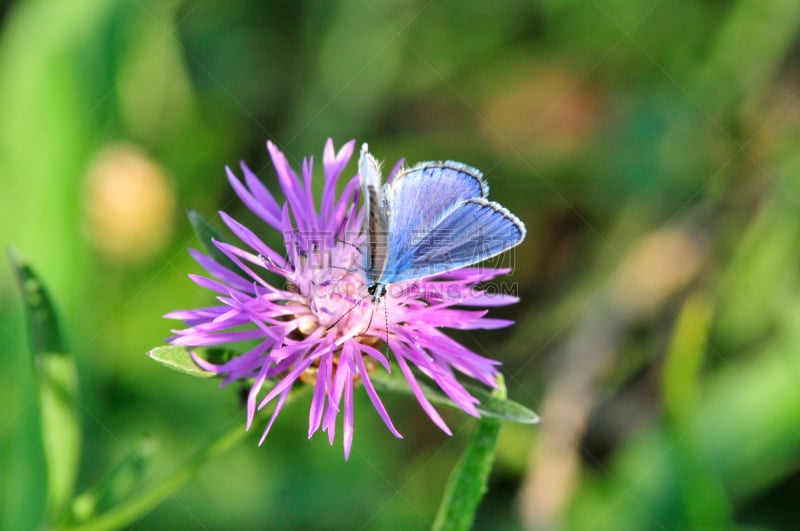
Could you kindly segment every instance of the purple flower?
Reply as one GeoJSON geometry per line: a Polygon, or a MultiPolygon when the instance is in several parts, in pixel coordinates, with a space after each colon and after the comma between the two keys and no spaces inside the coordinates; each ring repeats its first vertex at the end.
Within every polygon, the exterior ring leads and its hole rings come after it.
{"type": "Polygon", "coordinates": [[[433,380],[449,398],[468,414],[478,417],[477,400],[455,379],[458,372],[494,388],[498,362],[479,355],[443,334],[441,327],[463,329],[498,328],[510,325],[511,321],[486,318],[487,309],[471,310],[463,308],[497,306],[517,302],[517,297],[487,293],[476,285],[506,273],[508,269],[466,268],[416,281],[392,284],[378,304],[368,295],[361,251],[364,213],[358,209],[359,176],[351,178],[337,197],[337,183],[353,153],[353,140],[336,151],[330,138],[324,148],[322,199],[318,209],[312,191],[313,158],[303,160],[300,177],[296,174],[281,151],[269,141],[267,145],[285,200],[281,205],[247,166],[242,163],[243,181],[227,168],[229,182],[245,205],[268,225],[284,234],[285,251],[279,252],[269,247],[252,231],[222,211],[219,216],[243,244],[238,246],[215,241],[215,246],[239,267],[234,271],[195,249],[189,252],[213,278],[190,274],[191,280],[217,294],[218,305],[197,309],[171,312],[165,317],[183,320],[189,328],[174,331],[173,344],[194,347],[246,342],[251,349],[218,366],[195,356],[197,365],[224,376],[222,386],[240,379],[254,380],[247,399],[247,428],[251,426],[256,412],[276,400],[275,409],[262,437],[262,443],[295,383],[300,380],[314,386],[309,418],[309,438],[321,427],[333,443],[337,420],[341,412],[345,457],[349,456],[353,434],[353,389],[362,387],[388,428],[397,437],[402,437],[393,424],[369,377],[374,370],[392,370],[380,344],[387,341],[397,364],[424,411],[448,435],[451,431],[422,393],[412,367],[433,380]],[[284,277],[285,287],[270,284],[263,275],[268,272],[284,277]],[[261,393],[266,379],[274,379],[278,383],[267,392],[261,393]]]}

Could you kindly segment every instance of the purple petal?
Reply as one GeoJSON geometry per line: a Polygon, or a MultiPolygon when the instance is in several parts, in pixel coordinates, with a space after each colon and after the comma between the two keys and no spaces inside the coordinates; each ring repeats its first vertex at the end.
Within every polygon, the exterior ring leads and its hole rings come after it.
{"type": "Polygon", "coordinates": [[[315,352],[295,365],[295,366],[267,395],[261,402],[259,405],[259,410],[265,406],[280,393],[291,386],[296,381],[300,374],[308,368],[321,354],[319,353],[320,349],[318,348],[315,352]]]}
{"type": "Polygon", "coordinates": [[[271,416],[270,420],[261,437],[259,441],[258,445],[261,446],[266,438],[272,427],[278,415],[281,411],[287,398],[291,391],[290,387],[283,392],[279,398],[274,410],[271,416]]]}
{"type": "Polygon", "coordinates": [[[298,177],[292,169],[283,153],[269,140],[267,146],[278,176],[278,181],[290,207],[293,214],[299,230],[304,231],[308,229],[305,218],[303,217],[304,213],[313,208],[313,205],[306,205],[302,198],[302,191],[300,186],[298,177]]]}
{"type": "MultiPolygon", "coordinates": [[[[325,359],[321,361],[320,366],[324,363],[326,364],[326,373],[329,380],[334,377],[333,362],[333,352],[331,349],[331,353],[325,357],[325,359]]],[[[335,402],[333,396],[333,388],[332,381],[329,381],[329,385],[327,387],[327,392],[328,408],[325,409],[332,409],[338,412],[338,402],[335,402]]]]}
{"type": "Polygon", "coordinates": [[[322,362],[319,365],[316,382],[309,415],[309,430],[308,434],[309,440],[319,428],[325,404],[326,392],[329,382],[328,365],[322,362]]]}
{"type": "Polygon", "coordinates": [[[435,330],[431,330],[420,340],[421,346],[430,352],[435,352],[437,359],[445,359],[453,368],[466,375],[476,379],[491,387],[496,387],[495,379],[497,372],[496,366],[499,362],[478,355],[457,342],[435,330]]]}
{"type": "MultiPolygon", "coordinates": [[[[431,420],[444,432],[448,435],[452,435],[452,432],[435,409],[423,394],[412,372],[408,366],[403,356],[398,353],[396,357],[398,363],[415,396],[423,409],[428,415],[431,420]]],[[[397,353],[397,350],[393,348],[392,350],[397,353]]]]}
{"type": "Polygon", "coordinates": [[[468,393],[464,388],[452,375],[444,376],[439,372],[432,373],[432,378],[444,393],[465,412],[475,417],[481,417],[474,404],[479,403],[477,399],[468,393]]]}
{"type": "MultiPolygon", "coordinates": [[[[260,254],[269,259],[269,261],[284,269],[288,267],[282,256],[279,255],[268,246],[249,229],[222,211],[219,212],[220,216],[224,222],[238,238],[260,254]]],[[[264,266],[264,260],[259,260],[260,265],[264,266]]]]}
{"type": "Polygon", "coordinates": [[[190,354],[194,362],[202,369],[209,372],[219,373],[224,371],[220,370],[219,366],[216,365],[205,360],[196,354],[194,350],[190,350],[190,354]]]}
{"type": "Polygon", "coordinates": [[[405,162],[405,158],[400,158],[395,164],[389,173],[386,179],[387,184],[392,182],[396,176],[402,169],[405,162]]]}
{"type": "Polygon", "coordinates": [[[250,290],[250,283],[238,274],[223,266],[210,257],[200,252],[193,249],[189,249],[189,253],[198,263],[202,267],[216,278],[236,289],[246,292],[250,290]]]}
{"type": "Polygon", "coordinates": [[[510,326],[514,324],[513,320],[500,319],[494,318],[480,318],[474,322],[471,326],[465,327],[461,327],[461,329],[497,329],[504,328],[510,326]]]}
{"type": "Polygon", "coordinates": [[[208,320],[213,320],[218,314],[226,312],[228,307],[222,306],[211,307],[189,310],[178,310],[167,313],[163,317],[171,319],[177,319],[186,321],[191,320],[200,320],[204,322],[208,320]]]}
{"type": "MultiPolygon", "coordinates": [[[[229,182],[238,196],[246,206],[260,218],[267,223],[277,229],[279,225],[279,214],[280,210],[274,199],[259,182],[259,187],[269,196],[269,200],[262,200],[255,198],[239,180],[230,168],[226,166],[226,170],[229,182]]],[[[241,166],[245,167],[243,162],[241,166]]]]}
{"type": "Polygon", "coordinates": [[[344,409],[343,432],[344,456],[346,461],[349,459],[353,438],[353,423],[354,419],[353,388],[352,384],[345,386],[344,393],[344,409]]]}
{"type": "Polygon", "coordinates": [[[356,343],[356,348],[365,353],[380,363],[384,367],[386,371],[391,373],[390,364],[387,358],[377,349],[371,346],[364,344],[356,343]]]}
{"type": "Polygon", "coordinates": [[[329,441],[332,445],[335,434],[335,423],[345,386],[348,385],[353,386],[348,367],[342,360],[349,354],[350,348],[350,343],[346,342],[342,346],[342,351],[335,371],[333,384],[332,395],[329,400],[329,407],[323,420],[323,426],[329,435],[329,441]],[[330,405],[334,405],[335,409],[330,407],[330,405]]]}
{"type": "Polygon", "coordinates": [[[261,367],[265,364],[269,366],[266,359],[262,356],[264,352],[276,343],[270,339],[265,339],[252,349],[245,353],[235,357],[219,366],[219,370],[222,372],[236,373],[245,372],[249,373],[253,366],[259,367],[259,372],[261,367]]]}
{"type": "MultiPolygon", "coordinates": [[[[280,218],[280,206],[275,198],[263,184],[261,180],[254,174],[246,164],[242,161],[240,165],[245,177],[246,183],[252,194],[262,207],[268,211],[276,220],[280,218]]],[[[276,229],[279,228],[274,225],[276,229]]]]}
{"type": "Polygon", "coordinates": [[[206,333],[195,333],[188,329],[185,334],[181,333],[181,335],[173,340],[172,344],[183,346],[209,346],[261,338],[264,334],[259,330],[240,331],[225,333],[210,334],[206,333]]]}
{"type": "Polygon", "coordinates": [[[231,287],[218,281],[207,278],[199,275],[193,274],[189,274],[188,277],[199,286],[221,294],[229,294],[231,291],[231,287]]]}
{"type": "MultiPolygon", "coordinates": [[[[360,183],[357,177],[353,177],[346,185],[338,202],[335,207],[333,214],[333,219],[329,222],[337,227],[345,219],[345,215],[353,204],[353,200],[352,197],[359,188],[360,187],[360,183]]],[[[359,224],[359,232],[361,226],[359,224]]]]}
{"type": "Polygon", "coordinates": [[[303,182],[305,189],[305,202],[311,207],[304,212],[309,222],[309,228],[314,234],[319,233],[319,226],[317,213],[314,204],[312,185],[313,169],[313,156],[304,159],[302,165],[303,182]]]}
{"type": "Polygon", "coordinates": [[[328,139],[325,146],[323,157],[323,162],[325,182],[321,204],[322,222],[331,222],[329,217],[334,207],[334,203],[337,181],[350,159],[355,143],[354,139],[348,142],[340,149],[338,154],[335,153],[334,147],[332,139],[328,139]]]}
{"type": "Polygon", "coordinates": [[[264,288],[274,291],[274,288],[269,284],[259,275],[248,266],[244,264],[240,258],[244,259],[251,263],[263,266],[264,262],[259,257],[232,245],[214,240],[212,241],[216,247],[240,268],[248,274],[252,279],[256,281],[264,288]]]}
{"type": "Polygon", "coordinates": [[[379,397],[370,379],[368,372],[365,367],[362,357],[358,354],[355,358],[358,366],[358,371],[361,376],[364,387],[369,398],[382,420],[393,435],[398,438],[404,438],[395,427],[392,422],[385,407],[379,397]]]}
{"type": "Polygon", "coordinates": [[[267,371],[269,367],[270,363],[267,359],[265,361],[258,376],[255,380],[248,394],[246,406],[247,416],[246,429],[249,430],[255,417],[256,407],[256,402],[260,391],[266,379],[267,371]]]}
{"type": "Polygon", "coordinates": [[[487,293],[485,292],[460,301],[457,304],[461,306],[471,306],[492,307],[503,306],[518,303],[520,298],[512,295],[487,293]]]}

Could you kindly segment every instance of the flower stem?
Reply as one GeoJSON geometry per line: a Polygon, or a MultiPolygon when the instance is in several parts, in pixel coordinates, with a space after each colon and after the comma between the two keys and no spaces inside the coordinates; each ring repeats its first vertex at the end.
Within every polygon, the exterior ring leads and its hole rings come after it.
{"type": "MultiPolygon", "coordinates": [[[[449,479],[444,496],[432,528],[435,531],[465,531],[471,529],[478,506],[487,489],[487,483],[494,459],[495,449],[502,422],[493,418],[482,418],[479,422],[472,438],[461,459],[449,479]]],[[[498,388],[491,394],[501,399],[506,399],[506,390],[503,375],[498,375],[498,388]]]]}

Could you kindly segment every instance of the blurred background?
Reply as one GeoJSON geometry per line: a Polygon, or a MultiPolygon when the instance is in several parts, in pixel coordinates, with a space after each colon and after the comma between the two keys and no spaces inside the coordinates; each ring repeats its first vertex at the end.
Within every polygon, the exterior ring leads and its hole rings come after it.
{"type": "MultiPolygon", "coordinates": [[[[528,224],[528,239],[512,254],[521,303],[492,313],[518,321],[513,328],[457,336],[471,348],[502,361],[511,397],[543,415],[540,426],[506,426],[476,529],[796,529],[800,448],[800,4],[792,0],[511,1],[502,3],[412,0],[343,0],[330,2],[171,0],[21,0],[2,3],[0,21],[0,242],[27,257],[53,293],[70,350],[78,358],[83,446],[77,491],[86,490],[116,464],[143,455],[143,480],[156,480],[233,423],[245,423],[236,386],[220,391],[214,381],[187,378],[147,359],[145,351],[162,343],[174,323],[160,317],[170,310],[203,306],[213,299],[186,278],[199,270],[185,249],[199,246],[184,213],[190,207],[216,221],[219,208],[253,222],[227,185],[223,167],[244,160],[273,188],[276,180],[263,145],[272,138],[297,167],[306,154],[320,159],[325,139],[369,141],[372,152],[388,163],[452,158],[483,169],[492,185],[491,195],[528,224]]],[[[475,424],[466,416],[444,411],[455,436],[445,437],[410,398],[384,397],[404,440],[393,439],[361,392],[357,394],[355,443],[349,462],[321,436],[307,442],[307,401],[286,409],[261,449],[253,437],[202,469],[192,481],[134,526],[139,529],[428,529],[443,487],[475,424]]],[[[4,529],[34,529],[43,512],[43,461],[31,364],[21,303],[8,265],[0,269],[0,519],[4,529]]],[[[278,235],[252,224],[268,242],[279,244],[278,235]]]]}

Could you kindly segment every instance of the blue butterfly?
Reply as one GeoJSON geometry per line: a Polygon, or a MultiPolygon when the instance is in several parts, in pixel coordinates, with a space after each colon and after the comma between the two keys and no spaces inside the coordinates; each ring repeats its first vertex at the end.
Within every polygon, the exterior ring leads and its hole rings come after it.
{"type": "Polygon", "coordinates": [[[419,279],[456,270],[497,255],[521,243],[526,235],[525,225],[504,207],[487,199],[488,186],[479,170],[457,162],[423,162],[409,169],[402,169],[389,184],[381,185],[380,165],[370,153],[366,142],[362,147],[359,163],[360,184],[367,212],[365,262],[368,290],[375,304],[385,293],[388,284],[419,279]]]}

